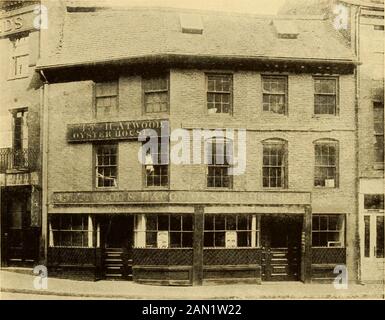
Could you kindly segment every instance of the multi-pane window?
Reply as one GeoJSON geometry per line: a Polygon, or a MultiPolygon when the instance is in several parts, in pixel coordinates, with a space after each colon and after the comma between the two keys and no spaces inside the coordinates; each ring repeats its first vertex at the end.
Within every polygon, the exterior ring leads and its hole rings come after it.
{"type": "Polygon", "coordinates": [[[107,145],[95,145],[96,167],[96,187],[101,188],[106,188],[117,187],[117,170],[118,172],[117,155],[118,149],[117,144],[111,144],[107,145]]]}
{"type": "Polygon", "coordinates": [[[157,145],[152,148],[148,149],[145,158],[145,182],[147,187],[164,187],[168,186],[169,182],[169,139],[159,137],[157,145]]]}
{"type": "Polygon", "coordinates": [[[96,116],[105,116],[116,115],[118,110],[118,84],[117,80],[112,82],[96,83],[95,88],[95,94],[96,116]]]}
{"type": "Polygon", "coordinates": [[[328,187],[333,188],[338,186],[338,143],[335,141],[319,141],[315,143],[315,168],[314,185],[317,187],[328,187]]]}
{"type": "Polygon", "coordinates": [[[152,77],[143,79],[144,101],[144,111],[147,113],[152,113],[167,112],[169,107],[169,79],[167,75],[162,75],[164,76],[152,77]]]}
{"type": "Polygon", "coordinates": [[[232,111],[232,75],[209,74],[207,77],[207,107],[209,113],[225,113],[230,114],[232,111]]]}
{"type": "Polygon", "coordinates": [[[338,83],[337,78],[332,78],[314,77],[314,113],[317,115],[337,115],[337,104],[338,98],[337,94],[338,88],[338,83]]]}
{"type": "Polygon", "coordinates": [[[277,76],[262,76],[263,92],[263,111],[275,113],[280,114],[287,114],[287,77],[277,76]]]}
{"type": "Polygon", "coordinates": [[[384,104],[379,102],[375,102],[373,110],[374,114],[374,134],[375,142],[374,146],[375,156],[375,162],[378,163],[383,163],[384,161],[384,104]]]}
{"type": "Polygon", "coordinates": [[[260,220],[258,216],[252,215],[211,215],[205,215],[204,222],[204,247],[225,247],[229,248],[244,247],[259,247],[260,229],[260,220]]]}
{"type": "Polygon", "coordinates": [[[323,215],[313,215],[312,222],[312,247],[345,247],[345,216],[340,214],[325,214],[323,215]]]}
{"type": "Polygon", "coordinates": [[[207,143],[207,161],[208,165],[207,170],[207,187],[212,188],[232,188],[232,175],[230,174],[230,170],[232,161],[232,157],[233,149],[232,141],[227,139],[221,138],[211,138],[207,143]]]}
{"type": "Polygon", "coordinates": [[[91,217],[87,215],[82,215],[69,215],[51,216],[50,221],[50,246],[55,247],[92,247],[95,245],[93,237],[93,222],[91,217]]]}
{"type": "Polygon", "coordinates": [[[11,50],[12,54],[11,55],[10,68],[9,77],[12,78],[23,77],[28,75],[29,61],[29,50],[28,37],[22,37],[11,40],[11,46],[12,44],[11,50]]]}
{"type": "Polygon", "coordinates": [[[263,187],[270,188],[287,188],[287,145],[285,141],[277,140],[272,140],[263,142],[263,187]]]}
{"type": "Polygon", "coordinates": [[[135,247],[160,248],[192,248],[193,232],[193,224],[192,215],[168,214],[150,214],[148,215],[137,215],[135,218],[135,247]]]}

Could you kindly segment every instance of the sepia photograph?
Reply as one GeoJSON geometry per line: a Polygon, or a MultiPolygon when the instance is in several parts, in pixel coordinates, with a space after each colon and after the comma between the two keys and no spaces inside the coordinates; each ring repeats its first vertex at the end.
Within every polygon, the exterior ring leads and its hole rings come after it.
{"type": "Polygon", "coordinates": [[[385,300],[384,125],[384,0],[44,0],[36,1],[0,1],[0,300],[141,300],[134,308],[138,317],[237,316],[246,318],[242,300],[385,300]]]}

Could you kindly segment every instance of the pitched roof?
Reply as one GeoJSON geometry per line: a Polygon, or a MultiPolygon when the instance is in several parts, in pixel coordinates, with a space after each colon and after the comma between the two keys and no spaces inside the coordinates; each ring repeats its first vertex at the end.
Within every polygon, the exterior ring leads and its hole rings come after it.
{"type": "Polygon", "coordinates": [[[218,57],[251,58],[261,58],[331,60],[355,61],[355,57],[352,51],[327,21],[319,17],[304,17],[300,18],[291,16],[283,17],[225,13],[178,9],[158,8],[132,8],[126,9],[97,10],[93,12],[71,12],[66,14],[60,45],[52,56],[45,60],[38,63],[41,68],[48,68],[54,66],[79,65],[93,63],[158,55],[214,56],[218,57]],[[179,15],[183,13],[191,13],[200,15],[203,25],[203,34],[182,33],[179,15]],[[299,33],[297,39],[282,39],[277,36],[273,19],[290,19],[299,33]]]}

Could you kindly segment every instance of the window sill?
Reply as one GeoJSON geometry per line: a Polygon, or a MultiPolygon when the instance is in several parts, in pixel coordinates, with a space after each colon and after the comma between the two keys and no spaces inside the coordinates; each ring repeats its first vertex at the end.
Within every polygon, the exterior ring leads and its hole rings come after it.
{"type": "Polygon", "coordinates": [[[316,190],[326,190],[324,191],[329,190],[337,190],[340,188],[338,187],[328,187],[318,186],[314,186],[313,189],[316,190]]]}
{"type": "Polygon", "coordinates": [[[332,115],[328,114],[324,114],[314,115],[313,113],[312,118],[315,119],[334,119],[339,118],[339,115],[338,114],[332,115]]]}
{"type": "Polygon", "coordinates": [[[117,187],[96,187],[95,186],[94,191],[117,191],[120,189],[117,187]]]}
{"type": "Polygon", "coordinates": [[[16,76],[8,77],[7,81],[11,81],[16,80],[29,78],[29,75],[19,75],[21,76],[16,76]]]}

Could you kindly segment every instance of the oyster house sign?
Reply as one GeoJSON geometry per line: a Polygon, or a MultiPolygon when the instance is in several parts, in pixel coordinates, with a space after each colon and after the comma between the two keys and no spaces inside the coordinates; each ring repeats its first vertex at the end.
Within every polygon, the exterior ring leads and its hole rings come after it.
{"type": "Polygon", "coordinates": [[[71,124],[67,125],[67,142],[74,143],[110,140],[137,140],[141,132],[149,135],[149,129],[153,130],[160,136],[166,136],[169,134],[168,127],[168,120],[141,120],[137,121],[124,121],[96,123],[71,124]]]}

